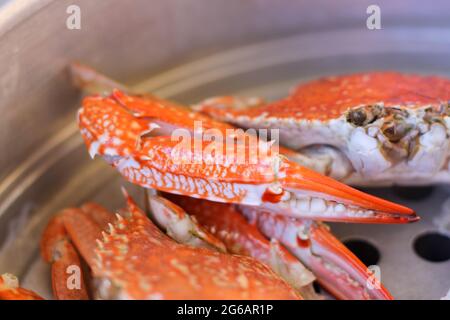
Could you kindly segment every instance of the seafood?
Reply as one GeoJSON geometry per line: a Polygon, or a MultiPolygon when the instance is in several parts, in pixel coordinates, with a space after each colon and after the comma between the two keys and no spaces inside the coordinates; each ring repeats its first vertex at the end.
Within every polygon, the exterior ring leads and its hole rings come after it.
{"type": "MultiPolygon", "coordinates": [[[[380,223],[402,223],[415,221],[419,219],[411,209],[364,193],[303,167],[266,147],[255,138],[255,145],[239,144],[232,139],[231,147],[222,140],[210,142],[189,133],[194,131],[195,121],[201,121],[203,128],[211,128],[217,134],[222,134],[229,127],[167,101],[153,97],[132,96],[115,89],[109,97],[89,96],[84,99],[82,108],[78,111],[78,121],[81,133],[91,156],[100,155],[129,181],[143,187],[215,201],[265,207],[268,210],[294,217],[334,221],[380,223]],[[169,134],[180,128],[186,129],[183,144],[169,134]],[[252,152],[258,154],[254,162],[249,158],[252,152]],[[204,153],[212,149],[214,153],[204,153]]],[[[230,136],[225,134],[223,140],[230,136]]]]}
{"type": "MultiPolygon", "coordinates": [[[[293,218],[307,218],[355,222],[390,223],[412,222],[417,219],[413,212],[401,206],[368,195],[313,172],[277,154],[270,153],[259,156],[256,163],[236,163],[228,160],[229,148],[222,148],[220,139],[212,161],[195,162],[196,157],[202,156],[208,145],[201,139],[200,153],[195,149],[196,137],[189,136],[189,148],[183,151],[182,158],[191,160],[178,163],[174,160],[178,141],[174,141],[169,134],[179,128],[187,129],[188,133],[195,133],[195,121],[201,121],[204,128],[217,130],[220,134],[230,128],[172,103],[152,96],[133,96],[114,89],[109,97],[91,96],[84,99],[82,108],[79,112],[79,123],[81,132],[91,155],[99,154],[128,180],[141,186],[175,194],[182,194],[190,197],[232,204],[258,206],[268,211],[293,218]]],[[[381,294],[371,296],[364,291],[359,295],[351,295],[345,290],[334,289],[336,296],[342,298],[356,297],[361,298],[391,298],[385,289],[380,290],[381,294]]],[[[232,156],[233,161],[237,156],[236,150],[241,146],[235,141],[232,156]]],[[[358,280],[364,279],[368,276],[365,272],[358,280]]],[[[343,258],[347,267],[353,265],[343,258]]],[[[355,256],[356,265],[360,266],[359,260],[355,256]]],[[[251,152],[244,148],[244,154],[251,152]]],[[[267,263],[267,259],[258,258],[267,263]]],[[[270,248],[265,242],[265,249],[270,248]]],[[[338,285],[345,285],[344,281],[338,285]]]]}
{"type": "MultiPolygon", "coordinates": [[[[124,191],[127,202],[126,208],[114,215],[98,205],[90,203],[78,208],[63,209],[49,224],[42,240],[42,256],[52,264],[52,282],[55,296],[59,299],[87,299],[91,297],[103,299],[301,299],[300,295],[267,266],[249,257],[228,254],[221,252],[223,246],[220,241],[196,225],[197,241],[186,243],[178,242],[163,234],[124,191]],[[93,275],[83,275],[80,288],[67,287],[68,277],[66,270],[68,266],[82,268],[81,259],[86,262],[93,275]],[[92,290],[89,290],[86,279],[91,276],[92,290]]],[[[169,204],[165,199],[159,199],[160,203],[169,204]]],[[[179,215],[185,214],[178,210],[179,215]]],[[[186,239],[187,233],[182,237],[186,239]]]]}
{"type": "Polygon", "coordinates": [[[332,176],[348,184],[369,186],[398,184],[410,186],[437,183],[448,183],[450,179],[449,171],[450,87],[450,80],[441,77],[404,74],[393,72],[370,72],[357,74],[328,77],[300,85],[287,97],[269,104],[257,98],[241,98],[229,96],[210,98],[196,105],[194,109],[221,121],[227,122],[245,128],[276,128],[280,130],[279,138],[282,144],[310,158],[328,162],[328,167],[334,169],[321,172],[332,176]]]}
{"type": "MultiPolygon", "coordinates": [[[[336,297],[340,299],[392,299],[391,295],[381,284],[376,288],[369,290],[366,284],[369,279],[367,267],[337,239],[331,234],[329,227],[322,223],[309,220],[295,219],[290,219],[284,216],[262,211],[259,207],[239,206],[202,200],[173,194],[165,194],[164,196],[179,205],[202,225],[224,242],[228,250],[233,253],[252,256],[270,266],[306,298],[318,299],[311,287],[312,281],[316,279],[319,283],[336,297]]],[[[158,214],[155,210],[151,210],[154,215],[158,214]]]]}
{"type": "MultiPolygon", "coordinates": [[[[278,150],[268,143],[248,132],[239,137],[233,126],[216,120],[175,103],[149,95],[127,94],[128,88],[81,66],[75,66],[75,73],[81,74],[81,84],[89,89],[100,88],[107,92],[107,96],[93,95],[85,97],[77,116],[80,131],[91,156],[99,155],[131,182],[148,189],[154,189],[167,193],[166,197],[180,204],[181,208],[166,199],[153,195],[149,197],[152,216],[158,226],[174,239],[164,243],[168,248],[181,246],[196,261],[195,268],[207,268],[201,257],[206,250],[228,256],[232,253],[256,258],[269,266],[288,282],[284,284],[297,295],[314,296],[311,284],[315,278],[339,299],[392,299],[390,295],[382,285],[370,293],[364,285],[369,276],[364,265],[337,240],[333,237],[325,225],[312,220],[376,223],[402,223],[418,221],[418,217],[411,209],[364,193],[299,165],[308,157],[282,147],[278,150]],[[181,149],[179,139],[174,139],[175,131],[184,141],[181,149]],[[207,211],[220,212],[206,219],[207,211]],[[256,161],[248,160],[253,153],[257,154],[256,161]],[[237,161],[242,154],[244,161],[237,161]]],[[[113,238],[119,233],[117,225],[123,225],[123,217],[118,216],[110,229],[112,233],[97,245],[101,249],[94,250],[92,244],[110,221],[102,214],[95,218],[97,210],[83,208],[69,209],[50,223],[43,240],[43,255],[58,275],[58,265],[66,266],[66,258],[78,263],[80,257],[72,257],[71,251],[78,251],[90,267],[97,284],[94,297],[107,298],[155,298],[153,292],[166,292],[162,297],[182,298],[183,295],[169,294],[162,287],[155,291],[144,291],[150,274],[165,277],[163,270],[142,271],[144,275],[137,280],[123,275],[124,270],[142,268],[124,258],[128,248],[123,242],[126,237],[113,238]],[[114,270],[110,269],[110,260],[115,261],[114,270]],[[105,245],[109,260],[105,265],[105,245]],[[70,222],[70,215],[78,216],[70,222]],[[102,258],[95,257],[94,251],[102,258]]],[[[201,298],[215,298],[206,285],[194,288],[190,282],[185,295],[192,291],[201,298]]],[[[153,258],[148,248],[139,250],[144,265],[153,258]]],[[[140,214],[148,228],[146,236],[154,237],[157,229],[140,214]]],[[[129,199],[126,217],[137,206],[129,199]]],[[[74,298],[62,288],[59,298],[74,298]]],[[[54,276],[54,290],[64,281],[54,276]]],[[[234,292],[229,297],[243,298],[234,292]]],[[[79,298],[88,298],[87,290],[79,298]]],[[[166,283],[167,291],[173,286],[166,283]]],[[[184,276],[190,278],[191,271],[184,276]]],[[[249,292],[246,297],[254,297],[249,292]]]]}

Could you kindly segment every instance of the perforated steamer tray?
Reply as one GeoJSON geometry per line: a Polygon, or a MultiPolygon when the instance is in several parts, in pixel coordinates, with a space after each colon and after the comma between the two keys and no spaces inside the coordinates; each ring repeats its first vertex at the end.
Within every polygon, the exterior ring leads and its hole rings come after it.
{"type": "MultiPolygon", "coordinates": [[[[368,32],[364,30],[346,30],[327,33],[306,34],[238,48],[186,64],[158,75],[154,75],[146,81],[134,85],[134,89],[153,93],[185,103],[194,103],[206,97],[220,94],[257,95],[271,100],[282,96],[295,84],[325,75],[377,69],[392,69],[401,71],[450,76],[450,31],[434,29],[392,29],[387,32],[368,32]]],[[[45,224],[52,215],[64,207],[78,205],[87,200],[94,200],[111,209],[119,208],[123,203],[118,186],[125,184],[141,201],[142,191],[126,183],[100,159],[90,160],[78,133],[74,115],[67,122],[67,126],[43,146],[38,153],[33,154],[10,175],[0,183],[0,217],[7,222],[0,225],[0,272],[13,272],[22,279],[22,284],[50,298],[49,268],[41,261],[38,251],[39,238],[45,224]],[[40,191],[43,187],[47,191],[44,195],[40,191]]],[[[415,201],[400,197],[390,188],[367,191],[414,208],[422,218],[420,222],[407,225],[388,225],[332,224],[332,231],[343,240],[361,240],[363,244],[352,241],[352,246],[369,263],[375,262],[380,268],[382,281],[397,299],[438,299],[444,296],[450,288],[450,261],[432,262],[418,255],[414,247],[415,243],[422,255],[430,259],[443,259],[450,249],[447,238],[426,237],[418,241],[418,237],[427,233],[446,233],[444,221],[449,221],[441,209],[444,202],[450,195],[450,187],[437,186],[428,197],[415,201]]]]}

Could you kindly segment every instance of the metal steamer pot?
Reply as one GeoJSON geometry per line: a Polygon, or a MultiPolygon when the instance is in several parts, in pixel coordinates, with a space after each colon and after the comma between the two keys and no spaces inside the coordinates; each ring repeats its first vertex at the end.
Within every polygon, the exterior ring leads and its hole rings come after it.
{"type": "MultiPolygon", "coordinates": [[[[71,61],[78,60],[90,65],[138,90],[150,92],[185,103],[193,103],[205,97],[222,94],[258,95],[271,99],[283,96],[294,84],[324,75],[376,69],[387,69],[450,76],[450,2],[442,0],[427,4],[421,1],[376,1],[381,11],[381,30],[369,30],[366,25],[368,1],[336,1],[316,0],[312,1],[226,0],[205,1],[199,0],[131,1],[109,0],[19,0],[0,2],[0,272],[12,272],[20,277],[23,285],[51,298],[49,269],[39,258],[38,246],[41,233],[48,219],[60,209],[94,199],[112,210],[122,205],[119,186],[125,182],[101,160],[91,161],[77,130],[75,116],[80,100],[80,92],[73,88],[67,79],[66,68],[71,61]],[[80,10],[80,28],[72,28],[67,20],[71,13],[70,5],[76,5],[80,10]]],[[[445,202],[450,193],[447,186],[437,186],[429,195],[418,200],[401,198],[393,188],[369,190],[394,201],[402,202],[416,209],[423,219],[419,223],[408,225],[380,225],[332,224],[332,230],[343,240],[368,264],[377,264],[381,271],[381,280],[397,299],[437,299],[445,295],[450,287],[450,246],[445,227],[449,222],[445,202]]],[[[142,193],[137,189],[127,185],[139,199],[142,193]]]]}

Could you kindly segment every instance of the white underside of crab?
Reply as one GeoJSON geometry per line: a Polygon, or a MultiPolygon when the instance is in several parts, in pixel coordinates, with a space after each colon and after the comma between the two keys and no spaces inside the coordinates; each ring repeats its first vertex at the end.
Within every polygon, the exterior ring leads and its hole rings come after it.
{"type": "Polygon", "coordinates": [[[449,148],[450,118],[444,115],[439,122],[429,122],[424,119],[426,107],[418,109],[404,109],[409,114],[405,121],[413,128],[401,141],[409,144],[415,142],[414,153],[410,150],[401,150],[397,143],[390,143],[380,130],[385,119],[381,118],[370,124],[364,126],[356,127],[346,121],[345,115],[329,121],[284,119],[263,116],[251,119],[246,116],[232,117],[221,119],[245,128],[256,128],[279,129],[280,143],[292,149],[299,151],[300,155],[291,159],[312,169],[347,183],[364,186],[400,184],[418,185],[450,181],[449,148]],[[397,156],[391,156],[387,150],[392,147],[397,156]]]}
{"type": "Polygon", "coordinates": [[[285,191],[282,201],[276,204],[266,202],[261,205],[271,211],[289,215],[294,217],[303,218],[317,218],[325,215],[330,218],[335,217],[339,217],[343,215],[350,217],[369,217],[374,216],[374,211],[365,209],[347,204],[344,204],[337,199],[324,194],[304,191],[285,191]]]}
{"type": "MultiPolygon", "coordinates": [[[[345,270],[339,267],[339,258],[318,245],[313,240],[310,247],[302,247],[297,244],[299,239],[309,239],[309,232],[310,224],[315,222],[304,220],[302,223],[285,220],[280,220],[268,215],[263,222],[259,221],[258,225],[261,231],[269,238],[276,238],[294,255],[307,266],[311,267],[313,265],[321,264],[330,271],[337,277],[344,277],[347,283],[352,285],[356,288],[361,288],[361,284],[356,280],[362,278],[356,271],[349,268],[345,270]]],[[[258,213],[244,206],[241,206],[241,211],[248,220],[252,222],[258,219],[256,216],[258,213]]]]}

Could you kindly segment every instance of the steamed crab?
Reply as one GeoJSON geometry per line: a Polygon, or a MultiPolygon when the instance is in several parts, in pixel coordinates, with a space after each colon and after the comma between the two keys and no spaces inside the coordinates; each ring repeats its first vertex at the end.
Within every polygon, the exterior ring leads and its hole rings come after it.
{"type": "Polygon", "coordinates": [[[128,89],[83,67],[76,66],[77,78],[83,86],[107,89],[110,94],[86,96],[78,113],[80,131],[91,156],[100,156],[132,183],[161,194],[149,194],[149,213],[155,223],[174,240],[169,239],[161,233],[127,195],[128,208],[115,217],[92,204],[63,212],[49,224],[43,238],[42,256],[52,264],[54,293],[57,298],[85,298],[92,296],[84,285],[77,292],[67,291],[65,269],[69,263],[81,266],[79,253],[92,271],[96,298],[316,298],[311,282],[316,279],[338,299],[392,299],[391,295],[379,282],[369,290],[366,282],[374,280],[361,261],[333,236],[323,221],[379,223],[404,223],[417,221],[419,217],[409,208],[366,194],[302,166],[304,162],[317,163],[306,153],[299,153],[280,147],[279,152],[256,136],[244,132],[244,141],[251,140],[256,143],[253,149],[228,132],[234,127],[169,101],[148,95],[127,94],[128,89]],[[179,255],[182,263],[176,259],[177,276],[183,284],[177,293],[173,286],[174,274],[168,269],[154,267],[154,259],[160,256],[169,262],[179,255]],[[216,272],[222,268],[227,275],[220,284],[236,289],[220,295],[217,287],[206,285],[215,279],[212,269],[216,272]],[[179,149],[179,141],[173,139],[173,131],[185,129],[187,147],[179,149]],[[247,266],[245,278],[238,274],[229,275],[228,262],[231,269],[243,264],[247,266]],[[263,295],[252,282],[265,282],[272,290],[263,295]],[[201,121],[204,131],[199,137],[195,127],[197,121],[201,121]],[[257,150],[256,161],[248,161],[247,157],[257,150]],[[101,237],[101,231],[109,225],[109,233],[101,237]],[[210,148],[214,139],[214,152],[205,154],[210,148]],[[237,161],[243,154],[245,161],[237,161]],[[257,278],[263,273],[264,279],[257,278]]]}
{"type": "MultiPolygon", "coordinates": [[[[200,158],[209,145],[195,136],[195,121],[202,121],[203,128],[216,130],[225,137],[231,137],[227,131],[233,127],[209,118],[168,101],[151,96],[130,95],[115,89],[108,97],[96,96],[86,97],[78,115],[80,129],[91,156],[100,155],[129,181],[143,187],[199,199],[200,203],[185,210],[197,217],[196,207],[203,207],[203,212],[211,210],[221,202],[224,207],[209,230],[223,240],[228,250],[242,255],[240,248],[245,246],[248,235],[263,228],[251,231],[257,224],[248,222],[240,216],[239,228],[227,231],[227,223],[247,208],[252,208],[260,212],[261,217],[268,213],[286,225],[287,234],[283,237],[270,219],[261,219],[261,224],[274,231],[273,235],[266,231],[260,238],[266,240],[262,256],[257,255],[262,251],[242,250],[248,254],[270,265],[269,253],[273,250],[268,238],[275,242],[275,249],[281,241],[283,256],[288,256],[290,261],[302,262],[320,275],[320,279],[338,298],[391,298],[383,287],[373,291],[366,290],[366,282],[369,276],[363,264],[330,234],[328,228],[321,224],[302,219],[314,219],[336,221],[378,223],[400,223],[416,221],[417,217],[410,209],[366,194],[309,170],[275,152],[264,153],[257,158],[257,162],[235,163],[239,146],[245,155],[251,151],[234,140],[232,149],[222,145],[223,141],[216,141],[214,156],[200,162],[190,161],[178,163],[174,158],[191,159],[200,158]],[[179,150],[170,132],[182,128],[190,132],[188,148],[179,150]],[[220,236],[230,232],[234,233],[234,242],[220,236]]],[[[299,288],[298,280],[289,282],[299,288]]],[[[292,157],[289,150],[280,149],[292,157]]],[[[262,145],[257,144],[258,152],[262,145]]],[[[201,224],[206,222],[198,219],[201,224]]]]}
{"type": "Polygon", "coordinates": [[[321,172],[345,182],[356,185],[388,185],[392,184],[415,185],[445,182],[450,182],[449,167],[450,93],[450,80],[441,77],[404,74],[393,72],[370,72],[358,74],[328,77],[300,85],[286,98],[270,103],[257,98],[241,98],[229,96],[209,98],[193,108],[218,119],[245,128],[278,128],[280,132],[280,143],[303,154],[316,162],[323,163],[321,172]]]}
{"type": "MultiPolygon", "coordinates": [[[[51,263],[52,281],[54,296],[59,299],[87,299],[91,297],[103,299],[289,299],[301,299],[300,294],[273,272],[268,266],[249,257],[224,253],[224,244],[199,226],[193,224],[189,230],[177,232],[178,242],[163,234],[125,192],[127,203],[125,208],[115,215],[98,205],[92,203],[88,203],[79,208],[69,208],[64,210],[51,220],[44,233],[41,245],[43,258],[51,263]],[[80,282],[79,287],[69,287],[71,274],[69,270],[79,270],[80,282]],[[82,260],[87,263],[90,273],[84,273],[82,260]],[[195,235],[186,231],[196,231],[195,235]]],[[[35,293],[18,287],[16,283],[3,287],[0,281],[0,298],[11,299],[39,299],[35,293]]],[[[154,201],[165,204],[164,200],[153,196],[154,201]]],[[[185,215],[179,209],[178,214],[185,215]]],[[[174,208],[173,204],[167,208],[174,208]]]]}

